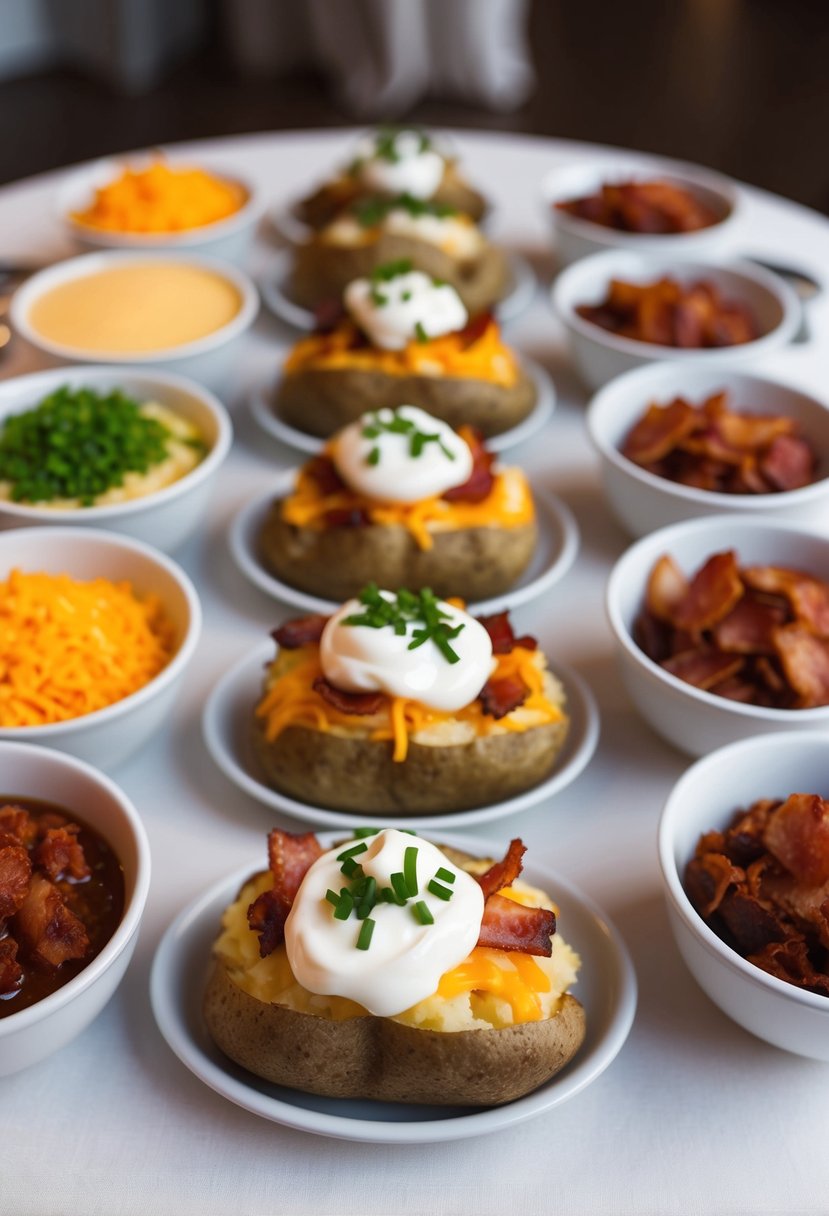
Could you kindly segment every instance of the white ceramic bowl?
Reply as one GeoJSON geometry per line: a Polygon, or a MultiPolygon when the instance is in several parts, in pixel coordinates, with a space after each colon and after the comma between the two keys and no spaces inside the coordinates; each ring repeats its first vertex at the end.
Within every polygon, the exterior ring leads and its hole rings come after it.
{"type": "Polygon", "coordinates": [[[725,827],[735,811],[763,798],[784,798],[797,791],[829,796],[829,771],[826,734],[817,732],[795,732],[745,740],[719,749],[691,766],[676,784],[665,805],[659,825],[658,846],[670,924],[680,952],[697,983],[728,1016],[751,1033],[787,1051],[829,1062],[829,998],[800,989],[768,974],[741,957],[716,935],[697,913],[684,890],[682,876],[701,833],[725,827]]]}
{"type": "Polygon", "coordinates": [[[595,390],[619,374],[657,361],[680,360],[689,365],[714,368],[743,363],[759,358],[791,341],[801,322],[801,307],[792,289],[781,278],[751,263],[722,263],[684,260],[676,256],[645,256],[624,250],[612,250],[590,256],[569,266],[557,279],[552,289],[552,306],[567,331],[577,369],[587,385],[595,390]],[[703,279],[714,282],[725,297],[747,304],[755,314],[762,336],[750,342],[727,347],[702,349],[683,349],[619,337],[578,316],[576,306],[598,304],[605,298],[610,280],[616,278],[639,283],[652,282],[667,274],[683,283],[703,279]]]}
{"type": "Polygon", "coordinates": [[[644,254],[667,254],[681,257],[718,253],[733,234],[740,206],[740,193],[735,183],[718,173],[678,162],[651,160],[645,157],[626,157],[620,154],[566,163],[550,170],[542,180],[541,197],[552,231],[555,251],[559,265],[564,267],[581,258],[608,249],[621,249],[644,254]],[[604,184],[658,180],[684,187],[714,212],[719,221],[699,231],[674,234],[633,233],[609,228],[575,216],[559,209],[556,204],[596,194],[604,184]]]}
{"type": "Polygon", "coordinates": [[[683,751],[698,757],[730,742],[777,731],[824,730],[829,748],[829,706],[807,709],[778,709],[740,703],[703,691],[673,676],[647,657],[633,639],[634,623],[642,605],[649,573],[659,557],[668,553],[688,576],[693,574],[712,554],[733,548],[739,565],[776,565],[802,571],[829,582],[829,538],[763,517],[752,519],[729,516],[712,516],[676,524],[656,531],[633,544],[615,564],[607,584],[606,608],[617,649],[623,682],[639,713],[657,733],[683,751]]]}
{"type": "Polygon", "coordinates": [[[182,155],[164,153],[164,160],[173,167],[191,167],[203,169],[218,178],[238,186],[245,192],[245,201],[239,209],[224,219],[195,228],[169,233],[129,233],[95,229],[73,219],[73,213],[84,211],[92,204],[97,190],[115,180],[128,168],[139,171],[148,167],[158,156],[150,153],[101,159],[71,172],[57,193],[57,208],[59,220],[77,243],[90,248],[201,253],[239,263],[245,259],[264,209],[264,201],[260,190],[249,180],[218,164],[204,163],[182,155]]]}
{"type": "Polygon", "coordinates": [[[68,1043],[90,1024],[112,996],[122,978],[133,952],[150,884],[150,847],[138,813],[126,795],[107,777],[81,761],[50,750],[21,743],[0,741],[0,794],[7,796],[52,802],[75,812],[90,826],[103,835],[121,862],[125,884],[125,903],[122,921],[104,948],[81,972],[57,991],[28,1008],[0,1019],[0,1076],[5,1076],[37,1063],[68,1043]]]}
{"type": "Polygon", "coordinates": [[[153,401],[162,404],[196,427],[208,448],[205,457],[191,472],[167,487],[145,497],[113,505],[61,510],[0,500],[0,528],[64,524],[107,528],[157,546],[165,552],[175,549],[193,532],[204,512],[219,469],[231,447],[232,429],[227,411],[215,396],[191,380],[173,375],[126,367],[122,370],[98,366],[73,366],[0,381],[0,430],[6,419],[34,407],[45,397],[64,386],[93,389],[102,393],[118,388],[141,402],[153,401]]]}
{"type": "Polygon", "coordinates": [[[642,536],[660,527],[701,516],[720,514],[751,517],[768,513],[779,521],[829,532],[829,404],[794,387],[736,370],[704,368],[681,361],[653,365],[626,373],[606,385],[591,401],[586,418],[589,436],[598,453],[606,498],[620,523],[633,536],[642,536]],[[719,493],[682,485],[648,472],[623,455],[620,449],[630,429],[652,403],[665,405],[679,395],[697,406],[722,389],[728,393],[729,407],[751,413],[788,416],[796,420],[818,455],[821,479],[801,489],[761,495],[719,493]]]}
{"type": "Polygon", "coordinates": [[[33,275],[13,294],[8,316],[15,332],[33,348],[42,363],[49,367],[69,363],[88,364],[92,362],[123,368],[157,369],[189,377],[218,391],[228,382],[240,349],[242,335],[250,328],[258,312],[259,298],[255,285],[247,275],[228,263],[207,257],[174,253],[145,253],[113,250],[90,254],[60,262],[33,275]],[[241,300],[239,311],[229,322],[203,338],[164,350],[141,354],[81,351],[45,338],[29,323],[29,315],[32,305],[43,294],[64,283],[116,267],[152,262],[187,263],[213,273],[229,281],[239,293],[241,300]]]}
{"type": "Polygon", "coordinates": [[[117,534],[89,528],[47,527],[19,529],[0,533],[0,581],[5,581],[13,568],[31,572],[65,573],[80,582],[102,576],[112,581],[128,580],[137,596],[157,595],[175,632],[175,651],[168,665],[144,687],[110,706],[71,720],[47,725],[0,728],[0,739],[48,745],[70,753],[109,771],[138,748],[158,729],[175,701],[185,669],[193,656],[201,630],[201,607],[191,580],[173,561],[151,547],[117,534]]]}

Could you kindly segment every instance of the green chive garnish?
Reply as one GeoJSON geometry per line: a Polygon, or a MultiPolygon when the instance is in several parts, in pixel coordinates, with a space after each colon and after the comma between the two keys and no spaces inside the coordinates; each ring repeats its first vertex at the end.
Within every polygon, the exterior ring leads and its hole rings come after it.
{"type": "Polygon", "coordinates": [[[454,883],[456,875],[444,867],[440,867],[436,872],[436,878],[445,882],[454,883]]]}
{"type": "Polygon", "coordinates": [[[414,916],[422,925],[434,924],[434,918],[431,912],[425,902],[421,900],[412,905],[412,911],[414,916]]]}
{"type": "Polygon", "coordinates": [[[342,864],[340,868],[342,873],[349,878],[359,877],[363,876],[362,866],[352,857],[348,857],[342,864]]]}
{"type": "Polygon", "coordinates": [[[390,875],[390,880],[394,894],[398,901],[406,902],[409,896],[409,889],[405,878],[402,872],[396,872],[390,875]]]}
{"type": "Polygon", "coordinates": [[[450,644],[460,633],[465,626],[461,624],[451,628],[447,623],[448,616],[431,590],[425,587],[417,595],[402,589],[389,598],[381,594],[375,584],[370,584],[358,597],[364,611],[348,615],[340,624],[352,626],[361,625],[373,628],[391,627],[400,637],[406,633],[408,624],[417,626],[412,632],[408,649],[413,650],[429,640],[433,641],[447,662],[453,664],[459,661],[459,656],[450,644]]]}
{"type": "Polygon", "coordinates": [[[334,918],[340,920],[344,921],[348,919],[353,909],[353,898],[350,891],[346,888],[343,888],[340,893],[340,899],[338,905],[334,911],[334,918]]]}
{"type": "Polygon", "coordinates": [[[416,321],[414,329],[416,338],[419,343],[428,343],[430,340],[428,334],[427,334],[423,325],[420,321],[416,321]]]}
{"type": "Polygon", "coordinates": [[[376,896],[377,885],[376,880],[372,875],[365,879],[365,885],[360,897],[359,903],[356,907],[356,914],[358,919],[364,919],[369,915],[377,901],[376,896]]]}
{"type": "Polygon", "coordinates": [[[339,904],[340,900],[340,895],[331,889],[328,889],[325,896],[326,900],[336,908],[339,904]]]}
{"type": "Polygon", "coordinates": [[[450,888],[443,886],[433,879],[428,883],[427,890],[443,901],[447,901],[451,899],[453,892],[450,888]]]}
{"type": "Polygon", "coordinates": [[[367,851],[368,845],[362,842],[350,847],[337,855],[337,860],[342,862],[347,859],[355,856],[367,851]]]}
{"type": "Polygon", "coordinates": [[[354,829],[352,834],[355,839],[359,839],[373,836],[379,834],[380,830],[379,828],[367,827],[359,827],[361,828],[354,829]]]}
{"type": "Polygon", "coordinates": [[[418,846],[409,846],[405,849],[404,856],[404,867],[403,872],[407,890],[410,897],[414,897],[418,892],[417,866],[418,846]]]}
{"type": "Polygon", "coordinates": [[[356,948],[362,950],[368,950],[370,945],[374,929],[375,923],[371,918],[366,918],[362,923],[356,944],[356,948]]]}

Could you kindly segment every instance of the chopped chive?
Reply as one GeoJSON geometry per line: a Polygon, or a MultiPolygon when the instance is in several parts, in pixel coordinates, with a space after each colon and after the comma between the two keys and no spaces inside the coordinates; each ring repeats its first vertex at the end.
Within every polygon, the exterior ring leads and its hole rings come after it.
{"type": "Polygon", "coordinates": [[[404,902],[409,898],[409,892],[407,882],[402,872],[395,872],[390,875],[390,880],[395,896],[404,902]]]}
{"type": "Polygon", "coordinates": [[[361,827],[353,830],[353,835],[355,839],[370,837],[379,834],[381,829],[370,827],[361,827]]]}
{"type": "Polygon", "coordinates": [[[351,893],[344,887],[340,893],[340,900],[338,905],[334,911],[334,918],[340,920],[344,921],[348,919],[353,909],[354,903],[351,893]]]}
{"type": "Polygon", "coordinates": [[[342,864],[340,868],[342,873],[349,878],[359,877],[363,876],[362,866],[352,857],[348,857],[342,864]]]}
{"type": "Polygon", "coordinates": [[[376,894],[377,886],[376,879],[372,876],[368,876],[365,881],[365,887],[361,894],[359,902],[356,908],[356,914],[358,919],[364,919],[369,915],[377,901],[376,894]]]}
{"type": "Polygon", "coordinates": [[[451,888],[443,886],[433,879],[428,883],[427,890],[442,900],[447,901],[451,899],[453,892],[451,888]]]}
{"type": "Polygon", "coordinates": [[[421,343],[428,343],[430,339],[423,325],[419,320],[415,324],[414,330],[417,341],[421,343]]]}
{"type": "Polygon", "coordinates": [[[440,867],[436,872],[436,878],[449,883],[454,883],[456,875],[444,867],[440,867]]]}
{"type": "Polygon", "coordinates": [[[414,916],[422,925],[434,924],[434,918],[431,912],[425,902],[421,900],[412,905],[412,911],[414,916]]]}
{"type": "Polygon", "coordinates": [[[358,855],[363,852],[367,851],[368,846],[363,842],[359,843],[349,847],[349,848],[338,854],[336,859],[339,861],[343,861],[348,858],[358,855]]]}
{"type": "Polygon", "coordinates": [[[417,846],[409,846],[405,849],[404,856],[404,867],[403,872],[407,890],[410,897],[414,897],[418,892],[417,865],[417,860],[418,850],[417,846]]]}
{"type": "Polygon", "coordinates": [[[368,950],[373,934],[375,923],[371,918],[366,918],[362,923],[356,944],[356,948],[362,950],[368,950]]]}
{"type": "Polygon", "coordinates": [[[328,889],[325,896],[326,900],[336,908],[339,904],[340,900],[340,895],[331,889],[328,889]]]}

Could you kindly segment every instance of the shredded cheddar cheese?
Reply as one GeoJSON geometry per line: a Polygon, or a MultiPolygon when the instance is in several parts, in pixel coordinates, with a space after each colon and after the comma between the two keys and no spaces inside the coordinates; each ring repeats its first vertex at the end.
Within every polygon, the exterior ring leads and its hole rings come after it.
{"type": "Polygon", "coordinates": [[[271,667],[266,680],[266,691],[254,713],[263,721],[266,740],[272,743],[289,725],[305,726],[326,733],[333,730],[365,732],[370,740],[393,740],[393,761],[405,762],[411,738],[428,735],[429,731],[449,722],[460,723],[476,738],[506,732],[521,732],[540,724],[561,722],[566,717],[563,707],[550,698],[548,682],[550,678],[543,655],[538,651],[517,646],[507,655],[497,655],[493,680],[518,675],[528,690],[527,698],[517,709],[497,720],[484,712],[480,701],[476,700],[454,713],[440,711],[408,698],[386,697],[384,707],[376,714],[356,717],[342,712],[326,701],[313,688],[314,679],[323,675],[318,646],[312,644],[293,650],[283,650],[271,667]]]}
{"type": "Polygon", "coordinates": [[[163,158],[157,158],[147,169],[137,170],[126,167],[119,177],[96,190],[94,201],[87,209],[72,215],[74,220],[89,227],[107,231],[126,233],[172,233],[200,227],[226,218],[239,210],[245,201],[245,192],[238,184],[218,178],[198,168],[171,167],[163,158]]]}
{"type": "Polygon", "coordinates": [[[297,343],[285,364],[284,373],[288,375],[311,369],[328,370],[350,369],[381,372],[393,376],[423,375],[441,377],[471,378],[507,387],[513,386],[518,378],[518,366],[514,353],[502,343],[497,323],[492,321],[480,336],[469,342],[460,333],[452,333],[424,342],[412,340],[400,351],[382,350],[363,343],[355,324],[346,321],[330,333],[311,335],[297,343]]]}
{"type": "Polygon", "coordinates": [[[408,530],[421,551],[433,548],[435,532],[488,527],[514,528],[531,523],[535,516],[531,492],[523,472],[515,467],[496,471],[491,492],[483,501],[449,501],[439,496],[432,496],[414,503],[383,502],[346,488],[325,494],[306,465],[299,472],[295,489],[282,503],[281,511],[284,522],[297,527],[324,530],[329,513],[345,510],[363,512],[371,524],[389,527],[399,526],[408,530]]]}
{"type": "Polygon", "coordinates": [[[0,586],[0,727],[38,726],[77,718],[113,704],[141,688],[165,667],[174,652],[173,627],[164,615],[157,597],[138,600],[128,582],[114,583],[102,578],[78,583],[65,574],[27,573],[15,568],[0,586]]]}

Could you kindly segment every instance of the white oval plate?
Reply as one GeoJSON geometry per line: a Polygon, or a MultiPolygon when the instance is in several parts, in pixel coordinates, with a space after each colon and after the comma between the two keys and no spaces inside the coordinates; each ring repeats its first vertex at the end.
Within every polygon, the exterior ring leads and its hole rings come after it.
{"type": "MultiPolygon", "coordinates": [[[[264,867],[262,858],[218,883],[184,910],[168,928],[156,952],[151,974],[150,993],[153,1012],[161,1034],[184,1065],[214,1091],[248,1111],[276,1123],[320,1135],[365,1143],[422,1144],[462,1139],[508,1128],[559,1106],[595,1080],[615,1058],[627,1038],[636,1008],[636,975],[620,933],[594,903],[566,880],[543,868],[528,863],[525,873],[529,882],[551,892],[559,906],[563,936],[581,956],[582,966],[574,993],[585,1007],[587,1026],[586,1039],[571,1064],[536,1091],[505,1106],[486,1108],[420,1106],[318,1097],[270,1084],[236,1065],[213,1045],[202,1020],[201,1004],[222,912],[251,874],[264,867]]],[[[504,846],[489,842],[475,842],[483,855],[499,856],[504,846]]],[[[468,850],[470,842],[464,838],[445,838],[445,843],[468,850]]]]}
{"type": "MultiPolygon", "coordinates": [[[[272,256],[266,273],[259,277],[258,284],[261,296],[267,308],[278,318],[300,331],[312,332],[316,324],[313,311],[297,303],[290,295],[289,286],[292,256],[287,250],[272,256]]],[[[511,251],[507,256],[512,282],[512,286],[508,294],[495,306],[494,311],[500,322],[506,324],[518,318],[532,303],[537,285],[536,277],[532,267],[526,258],[511,251]]]]}
{"type": "Polygon", "coordinates": [[[292,818],[322,826],[343,827],[356,825],[387,826],[392,819],[404,827],[467,827],[517,813],[552,797],[574,781],[593,756],[598,741],[600,725],[599,713],[592,693],[582,678],[568,666],[551,659],[550,666],[565,688],[570,724],[567,740],[552,774],[544,781],[530,789],[503,801],[468,810],[430,815],[372,817],[309,804],[283,794],[267,785],[254,755],[250,738],[250,726],[254,707],[260,699],[265,668],[274,660],[274,643],[267,640],[242,659],[221,678],[207,699],[202,717],[202,728],[206,746],[216,764],[234,784],[259,802],[292,818]]]}
{"type": "MultiPolygon", "coordinates": [[[[528,416],[515,426],[495,436],[486,439],[486,446],[491,451],[499,453],[514,447],[533,436],[547,424],[551,417],[556,403],[555,389],[549,374],[537,363],[522,354],[521,364],[536,386],[536,404],[528,416]]],[[[327,440],[301,431],[281,419],[273,409],[272,402],[275,385],[263,385],[253,390],[250,399],[250,409],[257,423],[271,436],[294,450],[313,455],[322,452],[327,440]]]]}
{"type": "MultiPolygon", "coordinates": [[[[469,610],[478,615],[494,613],[529,602],[548,590],[565,575],[572,565],[579,547],[579,530],[573,515],[563,502],[545,490],[533,489],[538,527],[538,542],[532,560],[520,579],[507,593],[468,604],[469,610]]],[[[339,602],[325,599],[292,587],[270,572],[261,561],[258,550],[258,538],[273,500],[285,496],[293,488],[295,473],[286,471],[275,477],[269,490],[248,503],[235,517],[229,533],[230,551],[239,569],[255,586],[278,601],[310,613],[331,613],[340,606],[339,602]]]]}

